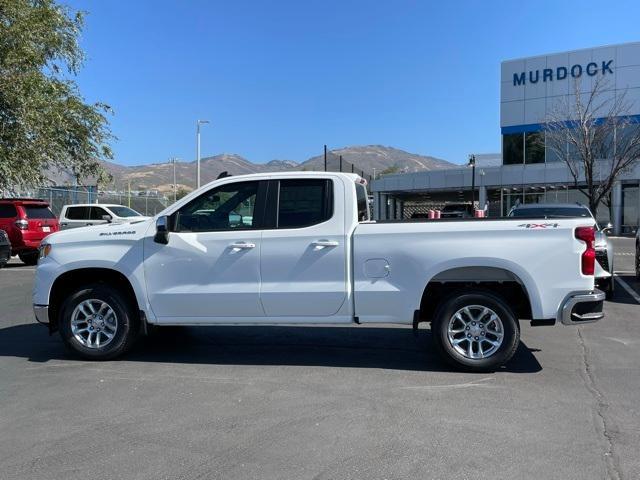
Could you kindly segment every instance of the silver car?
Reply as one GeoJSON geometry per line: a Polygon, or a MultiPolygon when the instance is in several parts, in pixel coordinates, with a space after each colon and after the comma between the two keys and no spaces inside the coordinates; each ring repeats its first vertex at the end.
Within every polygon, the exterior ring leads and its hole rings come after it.
{"type": "Polygon", "coordinates": [[[607,300],[613,297],[615,281],[613,276],[614,268],[614,253],[612,243],[607,235],[612,227],[610,223],[604,228],[600,228],[594,216],[588,207],[584,205],[576,203],[572,204],[554,204],[535,203],[531,204],[520,204],[513,207],[508,216],[517,217],[551,218],[574,217],[583,217],[592,219],[596,228],[594,249],[595,248],[597,261],[595,274],[596,286],[605,292],[607,300]]]}

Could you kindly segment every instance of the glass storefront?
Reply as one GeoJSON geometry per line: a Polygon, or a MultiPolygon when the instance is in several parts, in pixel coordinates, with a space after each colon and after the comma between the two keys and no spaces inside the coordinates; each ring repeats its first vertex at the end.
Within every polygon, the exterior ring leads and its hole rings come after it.
{"type": "Polygon", "coordinates": [[[545,137],[544,132],[530,132],[525,134],[525,164],[545,163],[545,137]]]}
{"type": "Polygon", "coordinates": [[[522,132],[517,134],[511,134],[503,135],[503,164],[522,164],[524,161],[524,138],[522,132]]]}

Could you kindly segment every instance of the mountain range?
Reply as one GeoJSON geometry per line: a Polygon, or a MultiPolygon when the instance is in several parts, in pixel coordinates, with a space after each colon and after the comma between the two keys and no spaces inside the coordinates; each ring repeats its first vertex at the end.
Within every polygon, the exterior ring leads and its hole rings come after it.
{"type": "MultiPolygon", "coordinates": [[[[378,145],[366,146],[353,146],[332,150],[327,154],[327,170],[337,171],[340,167],[340,156],[342,156],[342,171],[351,171],[352,167],[355,172],[368,175],[393,172],[412,172],[448,168],[456,165],[438,158],[410,153],[396,148],[378,145]]],[[[324,155],[318,155],[300,163],[290,160],[275,160],[265,163],[254,163],[239,155],[226,153],[201,159],[201,183],[204,184],[217,178],[220,173],[225,171],[231,175],[237,175],[255,173],[300,170],[324,170],[324,155]]],[[[169,162],[130,166],[126,166],[110,162],[104,162],[103,166],[113,177],[112,187],[120,191],[128,188],[129,181],[132,190],[157,190],[161,192],[170,192],[173,188],[173,165],[169,162]]],[[[176,182],[179,189],[193,190],[196,183],[196,168],[195,161],[187,162],[177,161],[175,166],[176,182]]],[[[63,175],[55,175],[51,180],[57,184],[72,183],[63,175]]]]}

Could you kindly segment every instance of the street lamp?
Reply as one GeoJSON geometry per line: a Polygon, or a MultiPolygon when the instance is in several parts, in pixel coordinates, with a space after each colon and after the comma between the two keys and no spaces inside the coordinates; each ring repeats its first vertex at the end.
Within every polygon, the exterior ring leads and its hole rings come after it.
{"type": "Polygon", "coordinates": [[[200,129],[201,125],[211,123],[207,120],[197,120],[196,138],[197,142],[197,188],[200,188],[201,182],[200,155],[201,157],[200,150],[200,129]]]}
{"type": "Polygon", "coordinates": [[[468,165],[472,167],[472,187],[471,185],[472,191],[472,205],[475,209],[475,173],[476,159],[475,155],[471,154],[470,156],[469,154],[469,161],[468,165]]]}

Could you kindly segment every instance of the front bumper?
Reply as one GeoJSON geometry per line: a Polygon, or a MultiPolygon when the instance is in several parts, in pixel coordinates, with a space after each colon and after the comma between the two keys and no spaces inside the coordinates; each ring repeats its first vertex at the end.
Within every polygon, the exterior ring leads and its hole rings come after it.
{"type": "Polygon", "coordinates": [[[601,319],[605,316],[603,308],[605,297],[605,293],[597,289],[592,292],[588,293],[573,294],[567,297],[560,311],[560,321],[566,325],[573,325],[594,322],[601,319]]]}
{"type": "Polygon", "coordinates": [[[33,304],[33,308],[35,316],[37,322],[45,325],[49,325],[49,309],[48,305],[39,305],[33,304]]]}

